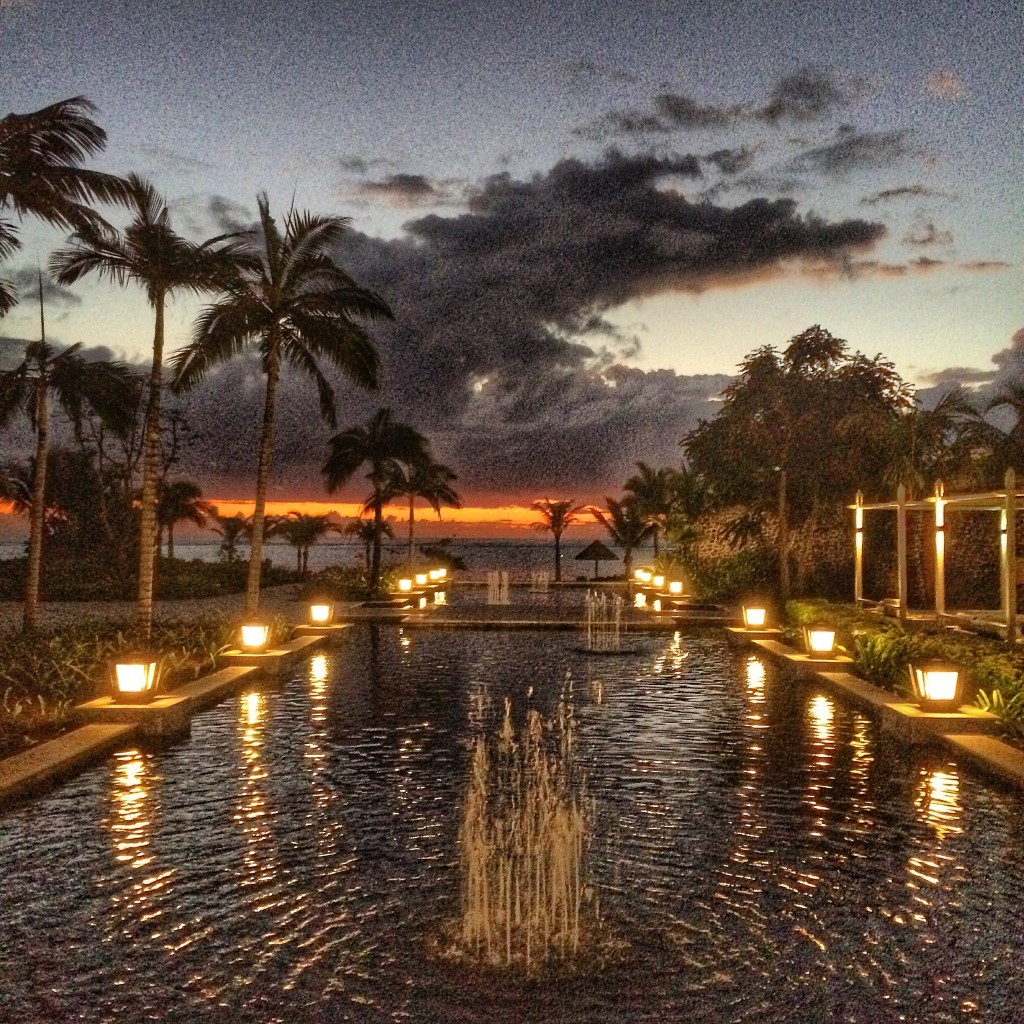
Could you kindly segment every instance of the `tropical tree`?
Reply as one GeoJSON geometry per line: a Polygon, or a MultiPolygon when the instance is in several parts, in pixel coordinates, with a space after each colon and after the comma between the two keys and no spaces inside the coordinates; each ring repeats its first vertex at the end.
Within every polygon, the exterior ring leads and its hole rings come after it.
{"type": "Polygon", "coordinates": [[[415,556],[414,541],[415,499],[421,498],[427,501],[440,520],[442,506],[457,508],[461,507],[459,496],[453,485],[457,478],[455,472],[445,464],[437,462],[428,456],[425,460],[414,462],[405,466],[398,464],[393,467],[393,476],[386,486],[385,502],[389,502],[398,497],[407,499],[409,508],[408,527],[408,561],[411,567],[415,556]]]}
{"type": "MultiPolygon", "coordinates": [[[[366,519],[361,518],[351,520],[344,528],[343,533],[361,542],[364,546],[364,553],[366,572],[370,576],[372,565],[372,552],[378,533],[377,525],[373,519],[366,519]]],[[[379,536],[393,538],[393,531],[390,523],[385,520],[380,525],[379,536]]]]}
{"type": "Polygon", "coordinates": [[[873,410],[886,417],[909,407],[910,391],[886,359],[847,353],[847,343],[816,325],[791,339],[783,353],[770,346],[761,346],[742,362],[738,379],[724,390],[720,411],[712,421],[704,421],[683,441],[691,468],[712,488],[723,505],[736,506],[762,518],[770,514],[775,522],[781,597],[786,600],[792,592],[791,567],[794,528],[802,524],[812,530],[824,503],[844,502],[877,470],[877,454],[857,432],[844,433],[839,426],[852,415],[873,410]]]}
{"type": "MultiPolygon", "coordinates": [[[[50,454],[50,404],[52,398],[62,408],[76,429],[80,427],[87,406],[111,428],[121,431],[127,430],[130,424],[131,397],[135,386],[135,374],[129,367],[119,363],[86,361],[79,353],[80,344],[61,351],[41,340],[27,344],[23,361],[14,369],[0,372],[0,427],[6,426],[17,413],[23,413],[32,423],[36,441],[29,501],[30,529],[26,589],[23,616],[24,630],[30,631],[38,628],[40,586],[47,487],[46,480],[50,454]]],[[[45,339],[45,325],[41,323],[42,333],[45,339]]]]}
{"type": "Polygon", "coordinates": [[[371,484],[372,491],[364,506],[373,515],[374,533],[370,579],[372,588],[378,589],[381,572],[381,543],[384,506],[388,499],[389,488],[398,474],[419,462],[432,461],[427,440],[420,432],[410,425],[394,420],[390,409],[380,408],[366,424],[350,428],[330,438],[330,452],[322,470],[328,491],[333,492],[347,483],[363,465],[369,467],[365,477],[371,484]]]}
{"type": "Polygon", "coordinates": [[[549,531],[554,535],[555,549],[555,582],[561,582],[561,559],[560,542],[562,534],[571,525],[580,521],[580,515],[589,511],[588,506],[574,504],[573,499],[556,499],[545,498],[533,502],[531,508],[541,514],[543,521],[531,525],[534,529],[543,532],[549,531]]]}
{"type": "Polygon", "coordinates": [[[167,558],[174,559],[174,527],[178,522],[189,521],[201,528],[206,528],[209,519],[217,516],[216,506],[203,499],[201,486],[193,480],[180,479],[166,483],[161,487],[157,510],[157,521],[159,534],[157,546],[158,552],[162,544],[162,531],[167,530],[167,558]]]}
{"type": "Polygon", "coordinates": [[[676,471],[670,467],[664,467],[656,470],[640,460],[637,464],[638,473],[630,477],[624,485],[624,489],[632,494],[633,499],[641,513],[650,524],[655,558],[660,556],[659,539],[668,527],[676,503],[675,482],[676,471]]]}
{"type": "Polygon", "coordinates": [[[606,528],[614,546],[622,548],[625,574],[627,581],[632,577],[632,552],[653,534],[654,528],[640,504],[630,495],[620,501],[605,497],[606,510],[594,507],[588,510],[606,528]]]}
{"type": "Polygon", "coordinates": [[[136,283],[143,287],[155,314],[153,350],[145,410],[140,522],[138,589],[138,621],[147,636],[152,626],[154,574],[157,534],[157,506],[160,477],[160,436],[165,330],[165,305],[168,298],[180,292],[200,293],[214,289],[228,274],[236,272],[245,255],[238,242],[223,234],[196,245],[174,232],[165,200],[149,182],[134,174],[128,177],[129,199],[134,218],[123,233],[95,223],[81,225],[66,247],[51,257],[51,268],[58,282],[67,286],[92,273],[121,285],[136,283]]]}
{"type": "Polygon", "coordinates": [[[313,515],[291,511],[286,516],[275,517],[266,535],[280,535],[296,549],[297,571],[302,576],[308,575],[308,561],[309,549],[330,532],[341,532],[341,528],[333,522],[331,514],[313,515]]]}
{"type": "MultiPolygon", "coordinates": [[[[65,230],[102,225],[102,219],[84,202],[89,201],[125,203],[128,198],[128,184],[120,177],[80,167],[81,162],[102,151],[106,143],[106,134],[90,117],[96,108],[83,96],[63,100],[31,113],[9,114],[0,120],[0,211],[11,210],[20,217],[32,215],[65,230]]],[[[0,217],[0,259],[6,258],[21,247],[17,229],[8,219],[0,217]]],[[[12,288],[0,281],[0,316],[17,302],[12,288]]]]}
{"type": "Polygon", "coordinates": [[[336,427],[334,390],[317,363],[325,359],[356,385],[372,390],[377,385],[378,359],[372,340],[359,321],[393,317],[383,298],[357,285],[331,257],[348,226],[348,218],[318,216],[290,209],[282,231],[271,214],[266,193],[257,196],[262,244],[250,249],[248,264],[223,285],[224,298],[203,310],[194,329],[192,343],[174,358],[175,386],[184,390],[197,384],[213,366],[253,346],[259,352],[266,385],[256,481],[255,506],[252,521],[251,552],[245,604],[246,614],[254,614],[258,608],[266,500],[275,436],[277,387],[283,363],[311,376],[317,388],[321,414],[332,429],[336,427]]]}
{"type": "Polygon", "coordinates": [[[232,516],[214,515],[215,525],[211,528],[222,537],[218,555],[221,561],[233,563],[239,560],[238,549],[238,543],[248,541],[251,525],[249,519],[239,512],[232,516]]]}

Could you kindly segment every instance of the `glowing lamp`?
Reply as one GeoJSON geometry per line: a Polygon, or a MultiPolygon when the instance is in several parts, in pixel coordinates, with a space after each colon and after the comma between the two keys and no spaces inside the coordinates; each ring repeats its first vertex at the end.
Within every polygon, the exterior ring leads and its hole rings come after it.
{"type": "Polygon", "coordinates": [[[765,628],[767,616],[767,609],[762,606],[758,606],[744,605],[742,609],[743,621],[745,628],[750,629],[761,629],[765,628]]]}
{"type": "Polygon", "coordinates": [[[822,627],[804,628],[805,645],[808,657],[812,659],[829,659],[834,657],[835,639],[836,635],[834,630],[822,627]]]}
{"type": "Polygon", "coordinates": [[[429,578],[431,582],[436,582],[442,578],[442,570],[438,569],[434,569],[429,571],[429,578]]]}
{"type": "Polygon", "coordinates": [[[263,650],[268,644],[270,628],[268,623],[250,622],[241,625],[241,646],[244,651],[255,652],[263,650]]]}
{"type": "Polygon", "coordinates": [[[400,592],[405,593],[411,592],[413,582],[411,578],[401,578],[398,582],[398,588],[400,592]]]}
{"type": "Polygon", "coordinates": [[[682,595],[683,586],[682,581],[670,581],[669,586],[669,593],[672,595],[682,595]]]}
{"type": "Polygon", "coordinates": [[[953,711],[962,704],[960,671],[958,667],[948,662],[935,660],[910,664],[911,686],[915,700],[923,711],[953,711]]]}
{"type": "Polygon", "coordinates": [[[447,575],[447,570],[444,566],[436,570],[439,579],[445,579],[447,575]]]}
{"type": "Polygon", "coordinates": [[[309,609],[309,616],[311,624],[316,625],[324,625],[329,624],[333,621],[334,611],[334,607],[333,603],[326,601],[318,601],[310,604],[309,609]]]}
{"type": "Polygon", "coordinates": [[[646,608],[647,604],[647,594],[640,592],[634,596],[634,607],[639,608],[646,608]]]}
{"type": "Polygon", "coordinates": [[[651,581],[652,584],[655,588],[660,589],[664,587],[665,581],[665,577],[662,575],[654,575],[651,581]]]}
{"type": "Polygon", "coordinates": [[[646,569],[640,569],[635,573],[640,582],[648,584],[652,582],[653,575],[651,571],[646,569]]]}
{"type": "Polygon", "coordinates": [[[428,600],[426,596],[421,596],[419,599],[418,606],[420,610],[427,608],[428,600]]]}
{"type": "Polygon", "coordinates": [[[115,698],[124,703],[148,703],[155,697],[159,678],[159,659],[155,653],[142,651],[124,653],[113,662],[113,686],[115,698]]]}
{"type": "Polygon", "coordinates": [[[415,579],[416,585],[421,587],[427,585],[429,577],[427,573],[420,573],[415,575],[415,579]]]}
{"type": "Polygon", "coordinates": [[[640,582],[644,582],[645,569],[639,568],[634,571],[634,578],[640,582]]]}
{"type": "Polygon", "coordinates": [[[662,610],[662,603],[660,598],[656,598],[653,603],[653,611],[659,614],[662,610]]]}

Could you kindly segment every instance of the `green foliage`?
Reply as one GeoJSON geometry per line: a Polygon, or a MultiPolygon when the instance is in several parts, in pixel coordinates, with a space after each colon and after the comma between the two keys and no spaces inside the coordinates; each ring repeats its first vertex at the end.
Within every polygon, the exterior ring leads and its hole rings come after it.
{"type": "Polygon", "coordinates": [[[1007,735],[1019,743],[1024,741],[1024,673],[1005,656],[989,656],[979,661],[972,672],[977,689],[977,703],[979,707],[994,714],[1000,719],[1007,735]]]}
{"type": "Polygon", "coordinates": [[[753,549],[748,549],[714,561],[702,562],[689,567],[696,591],[703,600],[711,602],[738,602],[753,592],[765,597],[773,595],[777,586],[774,556],[769,552],[753,549]]]}
{"type": "MultiPolygon", "coordinates": [[[[199,621],[155,622],[151,639],[146,642],[135,624],[98,621],[83,623],[55,632],[29,634],[12,633],[0,634],[0,685],[4,695],[0,707],[0,756],[17,751],[32,739],[42,738],[62,728],[70,705],[95,697],[105,686],[111,660],[126,651],[144,645],[162,653],[163,686],[173,686],[197,677],[215,668],[217,658],[231,643],[232,624],[220,617],[199,621]]],[[[283,621],[274,623],[278,638],[286,627],[283,621]]]]}
{"type": "Polygon", "coordinates": [[[463,571],[467,568],[465,560],[462,556],[455,554],[451,551],[452,538],[442,538],[430,544],[419,545],[419,550],[425,559],[441,567],[446,568],[450,571],[463,571]]]}

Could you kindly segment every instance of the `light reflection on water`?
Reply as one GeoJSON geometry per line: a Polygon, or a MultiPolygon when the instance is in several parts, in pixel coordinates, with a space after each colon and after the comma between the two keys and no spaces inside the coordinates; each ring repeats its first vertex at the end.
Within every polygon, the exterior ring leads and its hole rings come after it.
{"type": "Polygon", "coordinates": [[[311,657],[289,681],[250,689],[194,721],[192,740],[160,752],[129,750],[50,796],[0,818],[0,860],[7,872],[0,894],[0,1019],[103,1020],[337,1020],[653,1021],[669,1020],[754,1021],[1016,1021],[1024,984],[1014,966],[1024,902],[1024,834],[1020,804],[935,754],[894,750],[881,741],[870,721],[824,692],[780,677],[775,668],[710,636],[644,636],[635,657],[588,659],[572,634],[416,630],[353,628],[342,645],[311,657]],[[569,672],[578,724],[578,755],[595,807],[592,864],[603,914],[628,949],[624,959],[550,986],[476,974],[433,953],[458,911],[457,819],[471,739],[496,727],[508,695],[520,720],[530,706],[550,715],[569,672]]]}

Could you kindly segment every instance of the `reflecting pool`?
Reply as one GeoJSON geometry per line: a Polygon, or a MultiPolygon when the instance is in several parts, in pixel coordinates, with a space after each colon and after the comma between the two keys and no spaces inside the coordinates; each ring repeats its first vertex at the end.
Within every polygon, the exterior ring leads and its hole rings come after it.
{"type": "Polygon", "coordinates": [[[820,1022],[1018,1022],[1024,1002],[1020,950],[1024,926],[1024,802],[935,753],[889,749],[866,718],[815,686],[796,683],[715,635],[636,635],[631,658],[587,657],[576,633],[416,629],[357,626],[282,682],[255,685],[194,720],[191,739],[163,750],[127,749],[49,795],[0,816],[0,1021],[271,1021],[820,1022]],[[585,777],[592,829],[587,853],[595,899],[618,952],[531,974],[487,968],[440,955],[460,914],[459,820],[475,739],[500,729],[507,697],[518,725],[532,708],[549,718],[564,694],[576,719],[576,764],[585,777]]]}

